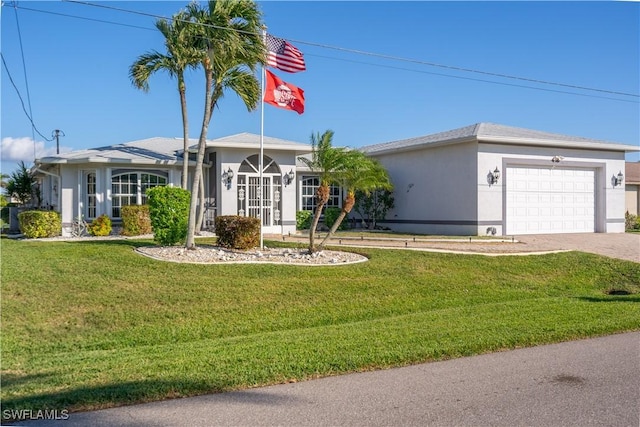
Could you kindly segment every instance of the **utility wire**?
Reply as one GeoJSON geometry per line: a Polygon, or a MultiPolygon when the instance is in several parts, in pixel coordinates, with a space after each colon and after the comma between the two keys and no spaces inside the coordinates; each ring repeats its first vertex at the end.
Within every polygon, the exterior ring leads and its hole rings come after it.
{"type": "MultiPolygon", "coordinates": [[[[603,93],[640,98],[640,94],[636,94],[582,86],[562,83],[498,73],[442,64],[431,62],[365,51],[328,45],[293,39],[287,39],[293,42],[300,44],[361,55],[396,61],[407,62],[441,68],[464,72],[481,74],[496,77],[530,82],[540,84],[550,85],[603,93]]],[[[108,9],[134,14],[151,17],[158,19],[172,20],[174,19],[150,13],[91,3],[90,2],[75,0],[62,0],[67,2],[108,9]]],[[[234,30],[227,27],[223,27],[200,23],[195,23],[191,21],[181,20],[183,22],[221,29],[234,30]]]]}
{"type": "Polygon", "coordinates": [[[157,29],[148,27],[144,27],[130,24],[126,24],[118,22],[80,16],[67,14],[63,13],[49,11],[36,9],[31,8],[22,6],[17,6],[19,9],[48,14],[79,19],[109,24],[122,26],[151,31],[157,31],[157,29]]]}
{"type": "MultiPolygon", "coordinates": [[[[29,120],[32,126],[32,130],[34,130],[43,138],[47,141],[51,142],[54,139],[49,139],[42,134],[37,128],[30,114],[28,113],[24,103],[24,101],[17,86],[16,85],[11,75],[3,54],[0,51],[0,56],[2,60],[2,63],[11,83],[15,90],[21,103],[23,111],[29,120]]],[[[34,144],[35,142],[35,136],[34,139],[34,144]]]]}
{"type": "MultiPolygon", "coordinates": [[[[33,147],[34,159],[37,157],[35,139],[35,126],[32,119],[33,115],[32,111],[28,81],[25,58],[24,57],[24,51],[23,47],[20,27],[18,18],[17,3],[15,0],[13,3],[15,15],[16,24],[18,35],[19,43],[21,54],[23,69],[26,91],[29,110],[29,115],[32,126],[32,135],[33,147]]],[[[6,69],[6,62],[5,67],[6,69]]],[[[8,73],[8,67],[7,70],[8,73]]]]}
{"type": "Polygon", "coordinates": [[[593,98],[597,98],[632,103],[637,104],[639,101],[634,100],[609,97],[605,96],[566,91],[564,90],[544,88],[525,85],[523,84],[509,83],[470,77],[461,76],[457,76],[449,74],[439,73],[407,68],[361,61],[311,54],[306,55],[316,57],[327,59],[366,65],[374,66],[378,67],[405,71],[440,76],[451,78],[474,81],[521,88],[573,95],[593,98]]]}

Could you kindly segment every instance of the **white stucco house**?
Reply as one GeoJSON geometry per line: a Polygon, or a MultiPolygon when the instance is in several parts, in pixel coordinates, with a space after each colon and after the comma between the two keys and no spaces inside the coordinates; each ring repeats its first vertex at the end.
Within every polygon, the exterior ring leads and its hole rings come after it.
{"type": "Polygon", "coordinates": [[[361,150],[378,159],[387,169],[394,185],[395,208],[388,214],[384,224],[395,231],[453,235],[505,235],[592,232],[624,232],[625,200],[625,152],[640,151],[639,147],[579,137],[562,135],[489,123],[478,123],[466,127],[420,137],[367,146],[361,150]]]}
{"type": "MultiPolygon", "coordinates": [[[[487,123],[480,123],[462,128],[426,136],[362,147],[364,152],[380,160],[387,169],[394,185],[395,206],[382,224],[395,231],[431,234],[467,235],[590,232],[623,232],[625,208],[625,152],[640,151],[638,147],[487,123]]],[[[44,205],[61,212],[64,234],[69,234],[73,219],[79,215],[90,220],[104,213],[118,223],[122,205],[146,203],[145,189],[160,185],[180,186],[183,160],[182,138],[151,138],[110,146],[83,150],[37,159],[33,167],[40,184],[44,205]]],[[[314,209],[318,177],[296,159],[311,152],[310,144],[264,137],[263,184],[259,185],[259,135],[243,133],[207,141],[204,174],[207,227],[216,215],[262,216],[264,233],[283,234],[296,231],[296,211],[314,209]],[[264,190],[263,205],[261,210],[259,192],[264,190]]],[[[329,206],[340,206],[343,196],[341,188],[332,187],[329,206]]],[[[195,165],[195,154],[189,156],[191,166],[195,165]]]]}
{"type": "MultiPolygon", "coordinates": [[[[145,190],[159,185],[180,186],[184,158],[182,138],[163,138],[157,137],[117,145],[70,152],[35,160],[34,171],[39,178],[44,206],[61,212],[64,234],[70,234],[72,221],[80,215],[88,221],[104,213],[117,223],[120,219],[120,207],[130,204],[145,204],[145,190]]],[[[237,215],[258,216],[260,211],[259,198],[260,181],[259,163],[260,135],[244,133],[207,141],[204,170],[206,216],[209,227],[216,215],[237,215]]],[[[263,232],[268,233],[286,233],[295,231],[298,196],[296,189],[303,178],[296,175],[296,158],[311,151],[310,145],[264,136],[263,192],[263,232]]],[[[191,171],[195,165],[195,153],[189,156],[191,171]]],[[[194,149],[197,141],[193,139],[194,149]]]]}

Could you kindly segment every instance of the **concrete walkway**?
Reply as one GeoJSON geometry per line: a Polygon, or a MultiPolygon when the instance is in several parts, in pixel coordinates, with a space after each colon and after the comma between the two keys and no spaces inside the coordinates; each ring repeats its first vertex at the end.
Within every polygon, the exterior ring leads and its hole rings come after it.
{"type": "MultiPolygon", "coordinates": [[[[588,233],[506,236],[502,239],[494,239],[490,240],[475,238],[432,239],[427,236],[420,236],[404,238],[377,238],[371,233],[366,233],[366,238],[351,237],[347,238],[338,236],[330,240],[329,246],[337,247],[342,246],[388,248],[402,248],[427,251],[495,255],[520,255],[546,253],[566,251],[582,251],[635,262],[640,262],[640,233],[588,233]]],[[[289,236],[265,236],[272,239],[282,239],[289,242],[308,243],[308,237],[301,235],[289,236]]]]}
{"type": "Polygon", "coordinates": [[[15,425],[60,427],[95,426],[330,426],[582,426],[637,427],[640,423],[640,332],[630,333],[417,365],[401,368],[331,377],[311,381],[181,399],[82,413],[71,413],[69,420],[21,422],[15,425]]]}

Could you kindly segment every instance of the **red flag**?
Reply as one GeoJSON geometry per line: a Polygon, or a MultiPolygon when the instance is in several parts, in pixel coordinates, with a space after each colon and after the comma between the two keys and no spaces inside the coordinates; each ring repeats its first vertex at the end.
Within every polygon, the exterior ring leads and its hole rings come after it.
{"type": "Polygon", "coordinates": [[[305,62],[302,53],[295,47],[283,39],[266,34],[267,61],[267,65],[277,68],[283,71],[294,73],[306,70],[305,62]]]}
{"type": "Polygon", "coordinates": [[[269,71],[265,69],[266,75],[266,87],[264,97],[264,102],[280,108],[286,109],[298,112],[298,114],[302,114],[304,111],[304,91],[301,89],[291,84],[285,82],[269,71]]]}

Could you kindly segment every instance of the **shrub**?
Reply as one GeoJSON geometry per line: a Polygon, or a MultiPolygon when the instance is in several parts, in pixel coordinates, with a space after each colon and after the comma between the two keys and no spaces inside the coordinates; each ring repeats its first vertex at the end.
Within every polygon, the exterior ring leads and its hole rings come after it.
{"type": "Polygon", "coordinates": [[[310,229],[312,220],[313,212],[304,210],[305,211],[296,211],[296,229],[299,230],[310,229]]]}
{"type": "Polygon", "coordinates": [[[635,215],[631,214],[627,211],[625,214],[625,230],[628,231],[636,231],[640,230],[640,216],[635,215]]]}
{"type": "Polygon", "coordinates": [[[107,236],[111,233],[112,229],[112,224],[111,220],[107,215],[103,214],[92,221],[88,226],[88,231],[91,235],[96,236],[107,236]]]}
{"type": "Polygon", "coordinates": [[[121,208],[122,228],[121,234],[127,236],[135,236],[152,233],[152,228],[150,214],[148,205],[126,205],[121,208]]]}
{"type": "Polygon", "coordinates": [[[190,191],[176,187],[161,186],[148,189],[146,193],[148,200],[151,223],[154,235],[154,240],[162,245],[173,245],[185,242],[187,237],[188,219],[190,204],[190,191]]]}
{"type": "Polygon", "coordinates": [[[258,218],[238,216],[219,216],[215,218],[215,230],[217,237],[217,242],[219,246],[232,249],[245,250],[253,248],[258,246],[260,242],[260,221],[258,218]]]}
{"type": "MultiPolygon", "coordinates": [[[[333,225],[337,219],[341,212],[341,209],[336,207],[326,207],[324,214],[324,222],[326,226],[330,229],[333,225]]],[[[348,221],[343,221],[338,228],[338,230],[345,230],[347,227],[348,221]]]]}
{"type": "Polygon", "coordinates": [[[25,211],[18,214],[19,226],[22,233],[29,238],[39,238],[60,236],[62,228],[60,213],[53,211],[25,211]]]}

